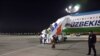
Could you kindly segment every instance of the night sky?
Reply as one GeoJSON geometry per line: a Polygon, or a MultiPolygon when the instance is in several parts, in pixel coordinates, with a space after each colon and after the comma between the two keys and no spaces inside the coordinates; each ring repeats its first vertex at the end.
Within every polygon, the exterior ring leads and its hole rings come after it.
{"type": "Polygon", "coordinates": [[[44,29],[49,27],[51,23],[52,23],[57,20],[57,19],[66,15],[67,15],[67,12],[65,10],[66,7],[68,7],[68,5],[73,4],[71,5],[80,4],[81,6],[81,8],[79,12],[83,12],[92,11],[100,10],[100,1],[98,0],[14,0],[10,1],[6,0],[0,0],[0,32],[40,32],[44,29]]]}

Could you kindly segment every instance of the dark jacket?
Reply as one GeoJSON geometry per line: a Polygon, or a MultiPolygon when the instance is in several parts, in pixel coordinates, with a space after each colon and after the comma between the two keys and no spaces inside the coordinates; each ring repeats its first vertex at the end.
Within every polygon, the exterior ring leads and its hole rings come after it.
{"type": "Polygon", "coordinates": [[[94,34],[90,34],[88,39],[88,43],[91,44],[97,43],[96,42],[96,35],[94,34]]]}

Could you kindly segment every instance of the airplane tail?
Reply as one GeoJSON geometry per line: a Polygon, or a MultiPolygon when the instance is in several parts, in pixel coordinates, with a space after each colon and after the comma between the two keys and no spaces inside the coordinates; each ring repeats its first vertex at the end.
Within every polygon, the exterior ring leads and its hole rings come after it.
{"type": "Polygon", "coordinates": [[[57,35],[61,35],[62,33],[63,28],[65,27],[67,21],[69,23],[70,22],[68,17],[69,16],[60,18],[55,22],[50,25],[50,26],[47,30],[47,43],[51,43],[52,38],[53,40],[52,36],[56,34],[57,35]]]}
{"type": "Polygon", "coordinates": [[[65,25],[66,21],[65,19],[67,18],[64,17],[57,20],[57,21],[50,25],[52,26],[48,27],[50,28],[50,33],[48,37],[50,40],[50,41],[47,42],[51,43],[51,40],[52,38],[53,40],[52,36],[56,34],[57,35],[61,35],[62,31],[62,29],[65,25]]]}

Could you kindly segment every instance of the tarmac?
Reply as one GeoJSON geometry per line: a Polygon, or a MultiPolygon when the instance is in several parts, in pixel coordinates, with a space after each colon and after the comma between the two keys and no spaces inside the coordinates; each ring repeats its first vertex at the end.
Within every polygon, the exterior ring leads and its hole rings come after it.
{"type": "MultiPolygon", "coordinates": [[[[88,52],[88,46],[87,41],[77,40],[68,40],[65,42],[60,43],[56,44],[56,48],[54,49],[51,48],[51,44],[41,44],[39,43],[39,39],[37,38],[31,38],[32,36],[11,36],[8,38],[7,39],[8,36],[4,36],[3,37],[2,39],[2,35],[0,40],[0,49],[4,49],[1,51],[0,52],[0,56],[93,56],[93,51],[91,55],[86,55],[88,52]],[[6,49],[3,47],[6,46],[6,49]],[[23,37],[25,38],[20,38],[23,37]],[[12,40],[9,39],[11,38],[12,40]],[[6,37],[5,39],[4,37],[5,37],[6,37]],[[26,37],[30,37],[28,38],[26,37]],[[32,40],[33,39],[35,40],[32,40]]],[[[96,44],[97,56],[100,56],[100,42],[99,40],[96,44]]]]}

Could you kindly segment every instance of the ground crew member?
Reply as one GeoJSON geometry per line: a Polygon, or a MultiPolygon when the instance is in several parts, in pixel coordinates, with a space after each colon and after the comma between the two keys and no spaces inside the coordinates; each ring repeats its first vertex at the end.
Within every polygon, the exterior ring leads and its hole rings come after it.
{"type": "Polygon", "coordinates": [[[94,55],[95,56],[96,56],[96,51],[95,47],[96,39],[96,35],[92,32],[94,31],[90,31],[88,39],[88,48],[89,46],[88,54],[86,55],[91,55],[91,49],[93,49],[94,55]]]}

